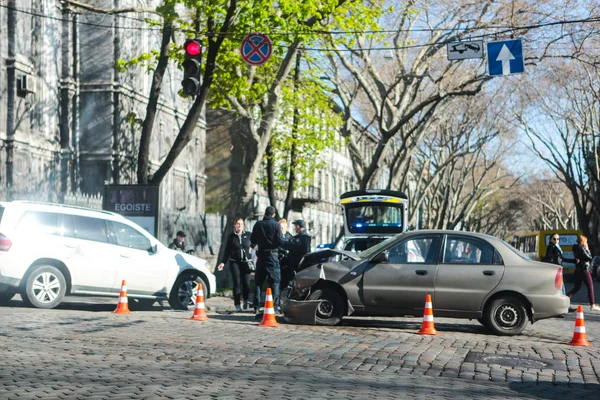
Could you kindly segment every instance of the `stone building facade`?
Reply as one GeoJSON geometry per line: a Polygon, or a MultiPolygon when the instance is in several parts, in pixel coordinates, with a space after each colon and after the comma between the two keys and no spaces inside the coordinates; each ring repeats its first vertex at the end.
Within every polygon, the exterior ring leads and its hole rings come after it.
{"type": "MultiPolygon", "coordinates": [[[[137,156],[141,129],[152,78],[145,65],[135,66],[120,74],[115,67],[118,59],[127,60],[160,47],[160,29],[147,24],[144,19],[152,15],[141,13],[107,14],[85,11],[60,0],[44,0],[34,1],[8,0],[0,4],[0,138],[0,185],[18,197],[22,193],[38,192],[39,199],[60,201],[65,193],[79,192],[93,194],[102,193],[105,183],[123,184],[136,183],[137,156]]],[[[161,187],[163,211],[196,213],[204,211],[204,189],[206,181],[204,161],[205,147],[204,122],[200,120],[193,139],[179,157],[161,187]]],[[[191,102],[178,96],[182,74],[171,62],[163,83],[150,153],[150,173],[156,170],[164,159],[187,114],[191,102]]],[[[89,0],[85,2],[101,9],[133,7],[142,9],[156,5],[154,0],[89,0]]]]}

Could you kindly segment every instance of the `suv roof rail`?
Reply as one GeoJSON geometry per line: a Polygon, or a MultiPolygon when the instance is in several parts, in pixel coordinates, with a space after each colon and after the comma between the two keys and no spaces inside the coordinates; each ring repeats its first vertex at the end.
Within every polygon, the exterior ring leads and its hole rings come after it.
{"type": "Polygon", "coordinates": [[[67,208],[85,211],[93,211],[103,213],[109,215],[114,215],[115,213],[105,210],[88,208],[79,206],[63,204],[59,203],[44,202],[28,200],[14,200],[10,202],[6,202],[7,204],[10,203],[29,204],[45,206],[49,206],[67,208]]]}

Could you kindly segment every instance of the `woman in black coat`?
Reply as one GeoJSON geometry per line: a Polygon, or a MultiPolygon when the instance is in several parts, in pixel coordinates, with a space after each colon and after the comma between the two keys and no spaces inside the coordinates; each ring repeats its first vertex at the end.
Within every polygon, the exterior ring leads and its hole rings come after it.
{"type": "MultiPolygon", "coordinates": [[[[550,241],[549,241],[545,256],[542,259],[543,262],[551,263],[562,266],[562,263],[565,262],[575,263],[577,261],[574,259],[569,259],[564,257],[563,252],[560,246],[560,237],[558,233],[553,233],[550,237],[550,241]]],[[[562,294],[565,295],[566,293],[565,286],[563,280],[562,290],[562,294]]]]}
{"type": "Polygon", "coordinates": [[[576,280],[575,287],[566,295],[570,298],[580,290],[582,282],[584,282],[588,290],[588,297],[592,311],[600,311],[600,307],[595,304],[594,295],[594,288],[590,271],[590,261],[592,260],[592,256],[589,250],[586,236],[580,235],[577,240],[577,244],[573,246],[573,253],[576,260],[575,278],[576,280]]]}
{"type": "Polygon", "coordinates": [[[229,235],[221,263],[216,267],[219,271],[223,270],[225,263],[229,262],[229,268],[232,275],[234,303],[237,312],[242,311],[240,304],[243,297],[243,308],[245,311],[248,307],[249,288],[251,272],[248,267],[246,260],[252,260],[250,248],[251,245],[249,232],[244,231],[244,220],[238,217],[234,222],[234,231],[229,235]]]}

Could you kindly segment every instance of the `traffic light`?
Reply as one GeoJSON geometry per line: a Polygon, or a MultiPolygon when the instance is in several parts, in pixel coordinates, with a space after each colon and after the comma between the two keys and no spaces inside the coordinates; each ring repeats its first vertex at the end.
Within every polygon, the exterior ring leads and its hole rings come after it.
{"type": "Polygon", "coordinates": [[[198,94],[200,86],[201,56],[201,50],[202,50],[200,41],[196,39],[189,39],[184,43],[185,59],[183,63],[184,77],[183,81],[181,82],[184,94],[194,96],[198,94]]]}

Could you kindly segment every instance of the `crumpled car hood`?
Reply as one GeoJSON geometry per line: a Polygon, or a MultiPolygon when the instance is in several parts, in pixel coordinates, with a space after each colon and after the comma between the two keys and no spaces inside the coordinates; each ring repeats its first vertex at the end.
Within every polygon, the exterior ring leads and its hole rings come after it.
{"type": "Polygon", "coordinates": [[[315,264],[327,262],[331,258],[340,255],[345,256],[351,259],[356,261],[362,259],[355,253],[342,250],[332,249],[326,249],[306,254],[301,261],[298,271],[315,264]]]}

